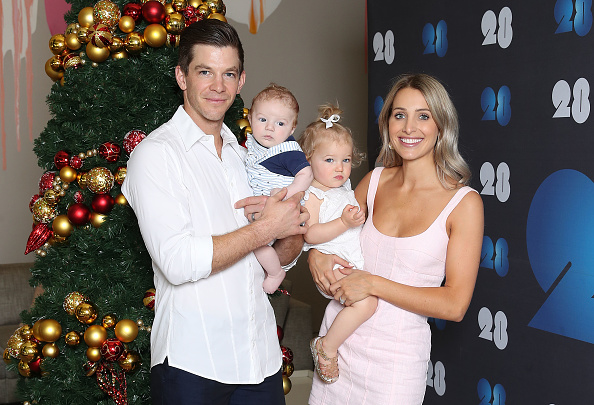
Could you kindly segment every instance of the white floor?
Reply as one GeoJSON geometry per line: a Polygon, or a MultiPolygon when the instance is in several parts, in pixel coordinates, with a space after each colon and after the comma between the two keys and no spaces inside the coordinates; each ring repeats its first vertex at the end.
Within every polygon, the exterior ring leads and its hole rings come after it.
{"type": "Polygon", "coordinates": [[[307,405],[311,387],[313,375],[313,371],[309,370],[296,370],[291,376],[290,378],[292,385],[291,391],[285,396],[286,405],[307,405]]]}

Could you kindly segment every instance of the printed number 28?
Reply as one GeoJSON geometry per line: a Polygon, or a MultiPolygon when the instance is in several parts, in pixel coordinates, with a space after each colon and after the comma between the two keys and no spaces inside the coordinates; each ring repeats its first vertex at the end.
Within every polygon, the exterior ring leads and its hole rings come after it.
{"type": "Polygon", "coordinates": [[[392,31],[388,29],[384,37],[379,31],[374,35],[373,42],[373,47],[375,54],[374,61],[379,61],[384,60],[387,64],[391,64],[394,60],[395,56],[394,43],[394,35],[392,31]]]}

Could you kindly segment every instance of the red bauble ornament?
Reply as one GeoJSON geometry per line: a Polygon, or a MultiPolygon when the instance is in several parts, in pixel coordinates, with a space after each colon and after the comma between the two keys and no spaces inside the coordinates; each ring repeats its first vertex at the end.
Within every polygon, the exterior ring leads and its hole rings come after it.
{"type": "Polygon", "coordinates": [[[75,203],[68,208],[67,214],[68,218],[73,225],[77,226],[81,226],[86,224],[90,221],[91,215],[91,211],[89,207],[82,203],[75,203]]]}
{"type": "Polygon", "coordinates": [[[145,132],[141,130],[131,130],[125,135],[122,143],[125,151],[130,154],[135,147],[147,136],[145,132]]]}
{"type": "Polygon", "coordinates": [[[202,15],[197,12],[196,8],[190,5],[188,5],[182,12],[183,17],[184,15],[185,24],[186,28],[187,27],[193,23],[196,22],[200,19],[202,19],[202,15]]]}
{"type": "Polygon", "coordinates": [[[106,340],[101,347],[101,354],[104,359],[111,362],[116,361],[124,354],[125,350],[124,344],[116,338],[112,338],[106,340]]]}
{"type": "Polygon", "coordinates": [[[146,308],[150,310],[154,310],[156,289],[152,288],[145,292],[143,299],[143,303],[146,308]]]}
{"type": "Polygon", "coordinates": [[[94,196],[92,203],[92,209],[96,212],[103,214],[107,214],[111,211],[115,204],[114,198],[110,195],[106,193],[107,194],[98,194],[94,196]]]}
{"type": "Polygon", "coordinates": [[[26,246],[25,255],[32,251],[36,250],[45,244],[48,239],[53,236],[53,231],[44,223],[38,223],[33,229],[28,239],[26,246]]]}
{"type": "Polygon", "coordinates": [[[76,191],[73,197],[73,198],[76,203],[80,203],[84,201],[84,197],[81,191],[76,191]]]}
{"type": "Polygon", "coordinates": [[[150,0],[142,5],[142,15],[145,20],[149,23],[160,23],[165,17],[165,8],[163,4],[158,1],[154,0],[150,0]]]}
{"type": "Polygon", "coordinates": [[[32,213],[33,211],[33,204],[40,198],[42,198],[42,196],[38,194],[36,194],[32,196],[29,203],[29,208],[32,213]]]}
{"type": "Polygon", "coordinates": [[[277,325],[277,335],[280,343],[284,336],[284,332],[280,325],[277,325]]]}
{"type": "Polygon", "coordinates": [[[115,162],[119,159],[121,148],[116,144],[112,142],[104,142],[99,148],[99,155],[103,158],[109,162],[115,162]]]}
{"type": "Polygon", "coordinates": [[[39,195],[43,195],[48,189],[53,188],[53,184],[52,184],[56,176],[56,174],[57,173],[48,171],[43,174],[40,179],[39,184],[39,195]]]}
{"type": "Polygon", "coordinates": [[[42,357],[38,357],[37,359],[30,362],[28,364],[31,371],[32,372],[36,374],[41,374],[41,363],[43,359],[42,357]]]}
{"type": "Polygon", "coordinates": [[[129,16],[134,19],[134,20],[137,24],[142,17],[142,5],[137,3],[129,3],[124,6],[123,13],[123,15],[128,16],[129,16]]]}
{"type": "Polygon", "coordinates": [[[289,364],[293,362],[293,354],[292,350],[286,347],[281,345],[282,354],[283,364],[289,364]]]}
{"type": "Polygon", "coordinates": [[[57,152],[55,156],[54,157],[54,162],[57,169],[59,170],[67,165],[70,157],[68,153],[67,152],[62,150],[62,151],[57,152]]]}
{"type": "Polygon", "coordinates": [[[69,166],[76,170],[80,169],[83,165],[84,162],[79,156],[75,155],[71,157],[69,162],[69,166]]]}

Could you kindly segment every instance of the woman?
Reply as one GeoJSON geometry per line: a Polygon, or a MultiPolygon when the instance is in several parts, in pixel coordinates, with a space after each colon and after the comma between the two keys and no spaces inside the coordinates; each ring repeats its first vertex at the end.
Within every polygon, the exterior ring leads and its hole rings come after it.
{"type": "Polygon", "coordinates": [[[315,376],[309,404],[371,405],[382,404],[421,404],[424,397],[431,340],[427,317],[461,321],[471,301],[478,269],[483,235],[483,205],[478,193],[465,185],[469,182],[470,171],[457,150],[458,124],[456,111],[445,88],[434,77],[419,74],[400,76],[388,94],[379,117],[379,126],[383,146],[378,160],[383,165],[367,175],[356,188],[356,197],[368,218],[361,234],[361,240],[366,270],[342,269],[347,276],[336,282],[332,272],[334,263],[349,267],[343,259],[311,250],[308,261],[314,280],[322,290],[334,296],[327,308],[320,332],[322,337],[344,304],[348,306],[371,295],[380,299],[375,314],[355,331],[338,350],[340,377],[336,383],[328,385],[315,376]]]}

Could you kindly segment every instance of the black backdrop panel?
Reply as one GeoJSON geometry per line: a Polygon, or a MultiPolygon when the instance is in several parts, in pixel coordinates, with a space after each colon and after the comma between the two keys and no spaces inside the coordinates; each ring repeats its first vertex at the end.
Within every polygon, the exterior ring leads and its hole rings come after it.
{"type": "Polygon", "coordinates": [[[594,165],[591,158],[594,145],[594,117],[590,117],[590,82],[594,82],[594,42],[592,0],[524,1],[427,1],[411,2],[376,0],[368,2],[369,94],[369,162],[374,162],[380,146],[376,118],[393,78],[402,73],[421,72],[435,75],[445,84],[457,108],[461,123],[460,149],[473,171],[472,186],[481,193],[485,207],[485,234],[482,257],[474,298],[463,323],[432,320],[433,344],[425,404],[593,404],[594,352],[594,180],[594,165]]]}

